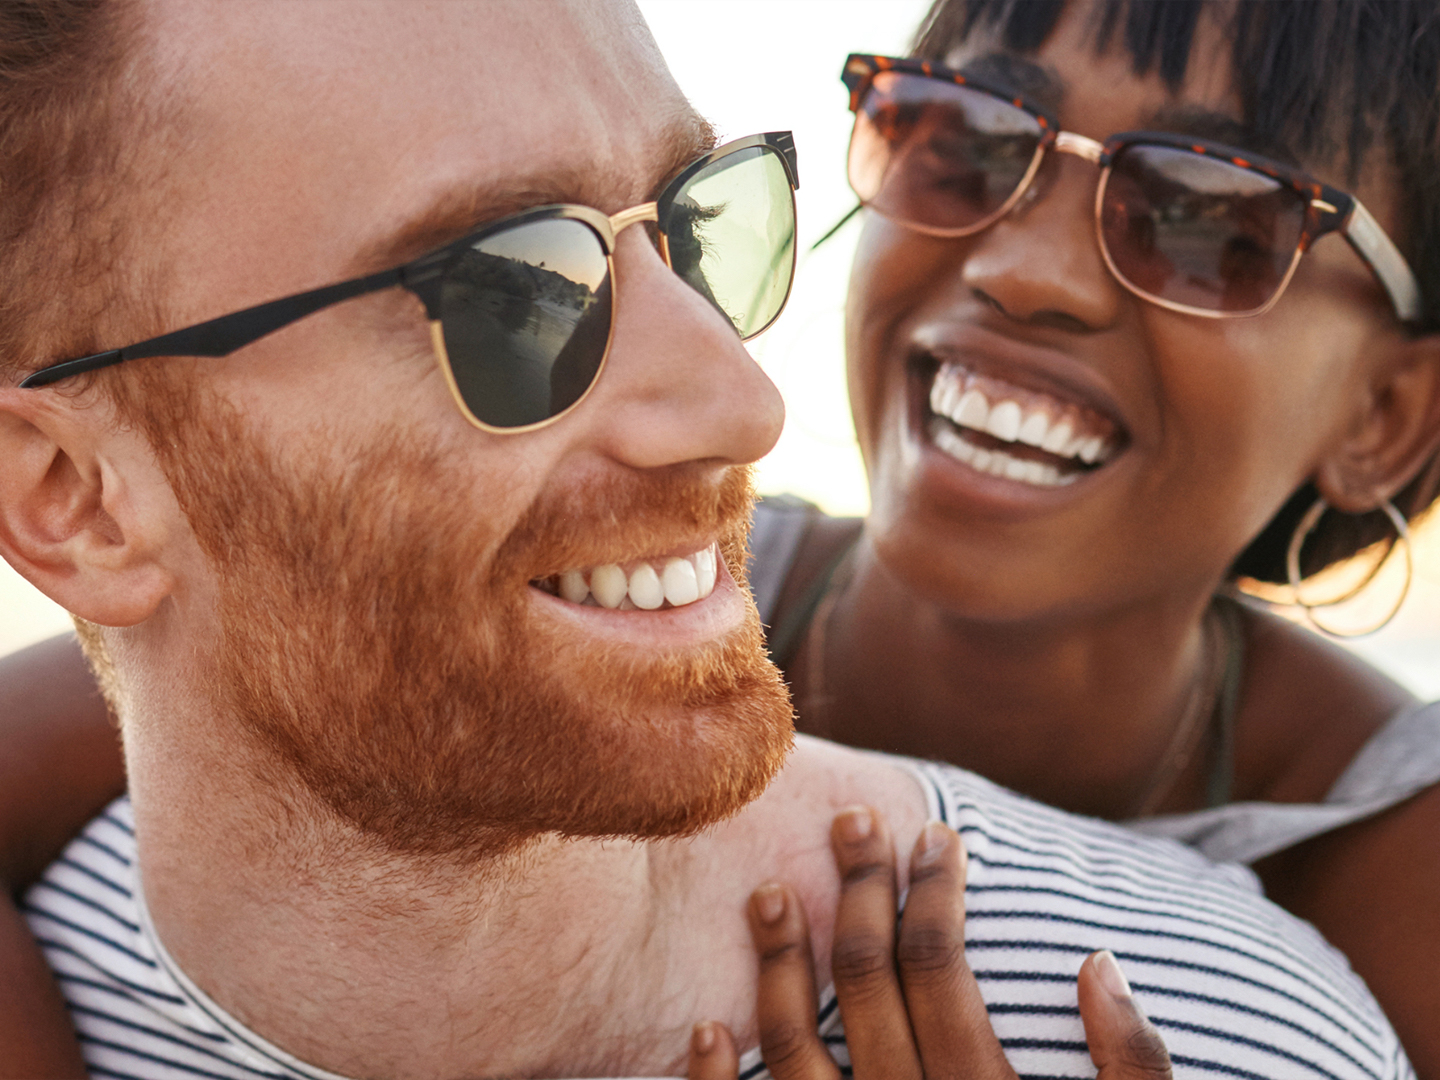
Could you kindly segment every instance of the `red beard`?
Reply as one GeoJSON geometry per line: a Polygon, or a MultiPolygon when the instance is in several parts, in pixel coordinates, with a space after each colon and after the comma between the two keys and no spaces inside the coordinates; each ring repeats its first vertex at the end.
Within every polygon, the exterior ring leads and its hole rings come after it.
{"type": "Polygon", "coordinates": [[[498,546],[474,499],[459,497],[473,485],[411,434],[380,433],[340,471],[310,462],[304,478],[263,447],[234,412],[210,396],[169,389],[171,404],[150,392],[144,423],[182,507],[220,580],[214,704],[281,767],[278,779],[296,778],[335,813],[388,850],[409,855],[469,860],[513,849],[536,835],[653,838],[690,834],[733,814],[761,792],[782,764],[792,736],[789,696],[767,657],[753,601],[742,628],[706,645],[638,659],[583,642],[557,641],[528,616],[529,581],[570,568],[664,551],[683,537],[717,535],[730,573],[741,585],[752,494],[748,469],[730,469],[719,484],[686,468],[625,475],[583,490],[546,491],[498,546]]]}

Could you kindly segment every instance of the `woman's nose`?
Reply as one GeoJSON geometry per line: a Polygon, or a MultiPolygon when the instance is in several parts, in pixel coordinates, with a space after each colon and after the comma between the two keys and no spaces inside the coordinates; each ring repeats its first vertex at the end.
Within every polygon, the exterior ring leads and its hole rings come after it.
{"type": "Polygon", "coordinates": [[[1082,159],[1051,154],[1030,186],[1007,215],[973,238],[962,269],[962,282],[1010,317],[1023,322],[1053,323],[1075,329],[1098,330],[1109,326],[1119,317],[1124,291],[1110,274],[1099,248],[1095,220],[1095,201],[1099,174],[1094,165],[1082,159]]]}

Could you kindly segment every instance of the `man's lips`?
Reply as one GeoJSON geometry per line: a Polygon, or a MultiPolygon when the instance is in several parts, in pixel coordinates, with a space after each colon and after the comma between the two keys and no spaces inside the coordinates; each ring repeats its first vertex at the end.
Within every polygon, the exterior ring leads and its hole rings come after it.
{"type": "MultiPolygon", "coordinates": [[[[579,642],[607,644],[625,650],[639,649],[641,653],[707,647],[743,626],[752,606],[722,560],[717,560],[716,579],[708,596],[677,607],[666,601],[657,609],[643,610],[629,599],[628,580],[625,602],[614,609],[603,608],[592,594],[582,603],[573,603],[558,594],[560,575],[532,583],[529,592],[536,615],[561,627],[563,633],[580,633],[579,642]]],[[[646,560],[654,571],[660,559],[646,560]]],[[[615,563],[621,570],[630,567],[630,563],[615,563]]],[[[581,570],[581,575],[588,580],[589,572],[581,570]]]]}
{"type": "Polygon", "coordinates": [[[607,563],[591,567],[574,569],[531,583],[534,587],[577,605],[619,610],[641,610],[650,611],[683,607],[706,599],[714,591],[719,571],[718,546],[712,544],[689,555],[637,560],[626,563],[607,563]]]}

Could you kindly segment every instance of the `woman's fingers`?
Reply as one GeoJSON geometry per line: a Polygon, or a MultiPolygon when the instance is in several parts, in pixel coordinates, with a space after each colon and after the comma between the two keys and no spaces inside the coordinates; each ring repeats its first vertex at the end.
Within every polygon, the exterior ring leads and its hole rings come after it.
{"type": "Polygon", "coordinates": [[[761,886],[752,896],[749,909],[750,926],[760,960],[758,1015],[760,1046],[764,1061],[775,1080],[839,1080],[840,1073],[817,1032],[817,999],[814,982],[814,962],[809,940],[808,926],[802,907],[787,887],[773,883],[761,886]]]}
{"type": "MultiPolygon", "coordinates": [[[[911,856],[909,893],[897,940],[894,852],[882,819],[869,808],[853,808],[836,817],[831,839],[842,883],[832,949],[832,968],[856,1080],[965,1077],[969,1080],[1015,1080],[994,1032],[976,981],[964,956],[966,854],[958,836],[942,823],[931,823],[922,831],[911,856]]],[[[760,959],[758,1015],[762,1057],[776,1080],[838,1080],[840,1074],[817,1031],[813,958],[804,911],[787,886],[769,883],[754,892],[749,909],[750,925],[760,959]]],[[[1078,978],[1080,1009],[1098,1080],[1169,1080],[1172,1070],[1164,1043],[1136,1004],[1112,954],[1103,951],[1087,958],[1078,978]]],[[[734,1042],[723,1024],[697,1024],[691,1043],[689,1080],[733,1080],[739,1068],[734,1042]]]]}
{"type": "Polygon", "coordinates": [[[832,843],[842,883],[832,946],[832,971],[855,1077],[918,1080],[923,1074],[895,962],[896,887],[893,843],[881,818],[871,808],[855,807],[838,814],[832,828],[832,843]]]}
{"type": "Polygon", "coordinates": [[[692,1032],[687,1071],[687,1080],[738,1080],[738,1056],[732,1034],[725,1025],[711,1021],[696,1024],[692,1032]]]}
{"type": "Polygon", "coordinates": [[[1079,1004],[1090,1054],[1098,1070],[1097,1080],[1170,1080],[1172,1073],[1168,1052],[1161,1037],[1134,1000],[1127,982],[1111,952],[1104,951],[1091,954],[1082,966],[1078,982],[1079,1004]]]}
{"type": "Polygon", "coordinates": [[[1015,1076],[995,1035],[979,988],[964,955],[964,898],[966,858],[959,836],[941,822],[931,822],[922,830],[912,853],[909,890],[896,952],[904,995],[925,1075],[929,1080],[961,1076],[975,1080],[1014,1080],[1015,1076]]]}

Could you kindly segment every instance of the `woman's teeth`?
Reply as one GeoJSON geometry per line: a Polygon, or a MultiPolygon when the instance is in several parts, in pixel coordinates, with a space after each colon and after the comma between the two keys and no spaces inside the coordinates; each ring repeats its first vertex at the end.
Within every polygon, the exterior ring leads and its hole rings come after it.
{"type": "Polygon", "coordinates": [[[1080,474],[1076,472],[1062,473],[1055,465],[1018,458],[999,449],[992,450],[980,447],[966,439],[964,435],[938,419],[932,429],[932,439],[940,449],[980,472],[1037,486],[1049,487],[1062,486],[1073,482],[1080,474]]]}
{"type": "Polygon", "coordinates": [[[656,610],[666,606],[680,607],[705,599],[713,592],[718,576],[718,553],[715,545],[686,557],[672,557],[654,562],[639,562],[627,571],[618,564],[605,564],[586,570],[570,570],[550,579],[536,583],[539,587],[572,603],[621,610],[656,610]]]}
{"type": "Polygon", "coordinates": [[[937,372],[929,394],[930,410],[944,422],[931,424],[936,446],[981,472],[1043,486],[1054,486],[1071,482],[1079,474],[1060,467],[1102,464],[1113,455],[1117,442],[1112,424],[1089,410],[1051,396],[1016,387],[1012,388],[995,379],[980,379],[956,364],[943,364],[937,372]],[[977,444],[955,428],[976,431],[1001,442],[1032,447],[1063,460],[1057,464],[1041,462],[977,444]]]}

